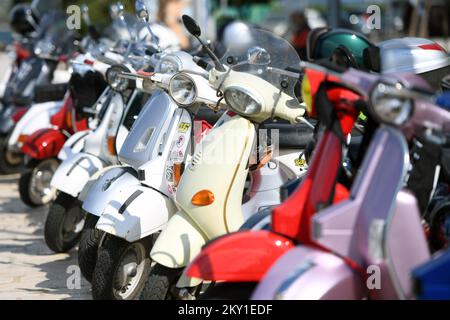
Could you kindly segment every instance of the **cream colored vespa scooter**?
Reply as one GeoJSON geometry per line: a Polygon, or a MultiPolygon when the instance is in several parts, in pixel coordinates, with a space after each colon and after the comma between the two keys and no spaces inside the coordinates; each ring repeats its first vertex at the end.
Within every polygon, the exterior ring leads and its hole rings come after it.
{"type": "MultiPolygon", "coordinates": [[[[179,211],[171,218],[153,246],[150,256],[154,263],[140,299],[194,299],[204,287],[200,281],[183,276],[183,270],[207,242],[215,238],[238,230],[249,216],[268,207],[279,204],[279,189],[284,182],[302,174],[301,168],[294,166],[301,154],[300,149],[293,153],[275,155],[271,143],[260,143],[256,133],[263,122],[269,119],[284,119],[295,125],[307,121],[303,119],[305,111],[296,97],[294,89],[298,84],[299,74],[288,70],[292,66],[299,66],[300,59],[295,51],[287,41],[268,32],[260,30],[252,30],[252,41],[245,43],[239,43],[239,38],[233,47],[229,48],[221,61],[210,52],[215,65],[209,72],[209,83],[224,98],[230,111],[221,119],[198,146],[191,162],[185,169],[176,193],[176,201],[179,211]],[[244,198],[244,191],[249,173],[252,172],[249,186],[244,198]],[[253,149],[260,155],[252,162],[253,149]],[[258,199],[256,208],[253,199],[258,199]],[[246,208],[250,201],[250,210],[246,208]],[[278,197],[271,197],[274,193],[278,197]]],[[[190,33],[200,41],[200,29],[194,20],[187,16],[183,16],[183,22],[190,33]]]]}

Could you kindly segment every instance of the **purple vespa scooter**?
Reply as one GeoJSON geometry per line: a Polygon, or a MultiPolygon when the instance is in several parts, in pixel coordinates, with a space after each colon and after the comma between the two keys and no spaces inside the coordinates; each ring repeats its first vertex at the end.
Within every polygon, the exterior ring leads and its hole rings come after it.
{"type": "MultiPolygon", "coordinates": [[[[441,133],[450,131],[450,113],[434,105],[425,83],[415,75],[388,76],[371,75],[351,69],[335,76],[341,78],[342,82],[360,92],[366,92],[368,114],[381,124],[374,135],[358,175],[352,187],[350,198],[315,215],[313,222],[313,234],[318,246],[329,251],[306,246],[297,246],[286,253],[269,270],[252,295],[252,299],[362,299],[366,298],[383,299],[407,299],[413,297],[410,271],[431,258],[415,197],[404,188],[410,169],[408,142],[415,136],[421,135],[432,143],[443,143],[441,133]]],[[[323,68],[317,66],[305,65],[310,68],[323,68]]]]}

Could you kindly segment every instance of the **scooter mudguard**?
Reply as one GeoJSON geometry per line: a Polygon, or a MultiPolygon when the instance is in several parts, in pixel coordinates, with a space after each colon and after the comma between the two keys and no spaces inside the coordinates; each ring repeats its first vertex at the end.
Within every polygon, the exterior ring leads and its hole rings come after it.
{"type": "Polygon", "coordinates": [[[77,197],[85,185],[93,175],[104,167],[104,163],[97,157],[86,153],[79,153],[65,160],[61,163],[53,176],[51,183],[51,186],[61,191],[74,197],[77,197]]]}
{"type": "Polygon", "coordinates": [[[30,136],[35,132],[41,129],[52,128],[50,121],[51,116],[58,112],[63,105],[63,101],[57,101],[55,102],[49,102],[36,104],[27,110],[23,116],[16,124],[12,132],[8,141],[9,147],[14,147],[21,148],[18,146],[18,142],[20,136],[30,136]]]}
{"type": "Polygon", "coordinates": [[[364,287],[365,281],[361,281],[361,275],[349,267],[344,260],[333,254],[309,247],[305,246],[297,246],[286,253],[277,261],[267,273],[255,289],[251,299],[256,300],[335,300],[339,299],[350,300],[356,299],[359,300],[368,295],[364,287]]]}
{"type": "Polygon", "coordinates": [[[84,142],[85,140],[92,131],[93,130],[85,130],[77,132],[75,134],[71,135],[69,139],[67,139],[67,140],[60,151],[57,158],[63,161],[67,159],[82,151],[84,147],[84,142]]]}
{"type": "Polygon", "coordinates": [[[84,186],[78,196],[78,199],[83,203],[87,198],[89,194],[91,189],[97,182],[99,178],[103,176],[103,174],[111,170],[119,168],[127,168],[127,166],[115,165],[110,165],[96,172],[89,180],[84,186]]]}
{"type": "MultiPolygon", "coordinates": [[[[89,191],[84,199],[82,208],[89,213],[100,217],[112,199],[119,201],[124,197],[120,193],[124,190],[132,188],[134,189],[140,186],[141,184],[137,177],[135,170],[130,167],[117,167],[107,168],[93,183],[89,188],[89,191]]],[[[84,195],[86,186],[81,193],[84,195]]]]}
{"type": "MultiPolygon", "coordinates": [[[[164,231],[157,239],[150,254],[152,260],[166,267],[176,269],[186,267],[200,252],[202,247],[206,242],[206,237],[201,230],[197,228],[187,215],[183,211],[178,211],[170,220],[164,231]]],[[[194,287],[202,282],[197,279],[183,277],[177,284],[178,287],[194,287]]]]}
{"type": "Polygon", "coordinates": [[[144,238],[163,229],[171,217],[176,213],[177,209],[173,200],[153,189],[142,185],[128,186],[117,183],[113,183],[110,188],[116,193],[107,204],[97,223],[96,228],[114,236],[124,239],[129,242],[134,242],[144,238]]]}
{"type": "Polygon", "coordinates": [[[0,112],[0,134],[6,135],[10,133],[13,129],[15,124],[12,118],[12,116],[15,112],[15,108],[11,106],[5,106],[0,112]]]}
{"type": "Polygon", "coordinates": [[[33,134],[25,141],[23,147],[22,145],[21,151],[32,158],[37,160],[41,160],[49,158],[56,157],[63,146],[67,138],[61,131],[52,129],[42,129],[37,131],[33,134]]]}
{"type": "Polygon", "coordinates": [[[238,232],[218,239],[206,246],[190,265],[187,270],[187,275],[192,277],[210,281],[245,282],[257,282],[261,280],[267,271],[281,256],[294,247],[292,241],[282,236],[268,231],[263,230],[259,231],[238,232]]]}

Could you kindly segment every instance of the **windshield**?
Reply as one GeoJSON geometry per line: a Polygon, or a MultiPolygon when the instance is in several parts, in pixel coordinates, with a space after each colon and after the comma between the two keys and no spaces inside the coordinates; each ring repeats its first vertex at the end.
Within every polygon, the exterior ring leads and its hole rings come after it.
{"type": "Polygon", "coordinates": [[[269,82],[282,91],[291,96],[295,96],[295,87],[299,80],[299,74],[291,70],[299,70],[300,59],[295,49],[284,39],[270,32],[260,29],[249,29],[246,36],[240,37],[231,43],[221,60],[222,63],[228,66],[235,71],[250,73],[259,77],[269,82]]]}

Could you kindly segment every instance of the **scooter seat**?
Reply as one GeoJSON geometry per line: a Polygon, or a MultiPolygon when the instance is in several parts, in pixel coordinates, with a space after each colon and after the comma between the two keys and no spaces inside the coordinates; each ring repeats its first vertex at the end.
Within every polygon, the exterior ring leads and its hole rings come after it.
{"type": "Polygon", "coordinates": [[[294,125],[288,123],[278,122],[266,122],[260,126],[260,129],[279,130],[279,147],[283,149],[304,149],[309,142],[313,139],[314,133],[312,128],[307,125],[303,123],[298,124],[294,125]]]}
{"type": "Polygon", "coordinates": [[[198,120],[202,120],[206,121],[211,125],[213,126],[224,113],[225,111],[226,110],[222,109],[217,112],[214,111],[207,107],[200,107],[200,108],[195,119],[198,120]]]}

